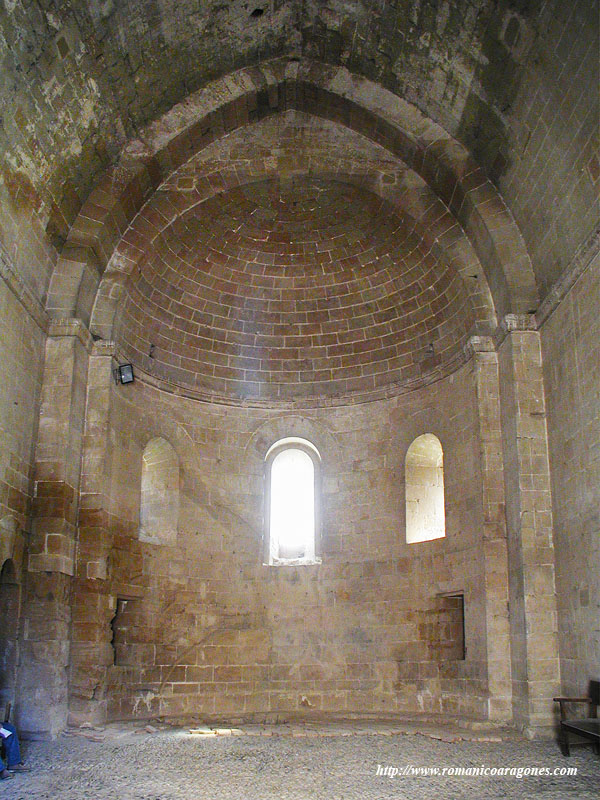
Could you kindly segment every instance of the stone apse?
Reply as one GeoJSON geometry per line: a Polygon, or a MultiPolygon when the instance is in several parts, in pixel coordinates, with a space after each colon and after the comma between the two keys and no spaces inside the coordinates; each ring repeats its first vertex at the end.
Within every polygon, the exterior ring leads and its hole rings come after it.
{"type": "MultiPolygon", "coordinates": [[[[559,338],[569,327],[575,301],[594,297],[599,281],[593,270],[543,300],[524,238],[500,192],[461,143],[414,105],[348,69],[305,58],[277,58],[211,81],[130,139],[113,165],[102,173],[70,225],[51,276],[44,310],[20,294],[35,324],[9,328],[21,368],[37,363],[39,383],[18,390],[29,398],[13,424],[34,426],[31,500],[25,483],[6,503],[0,602],[21,631],[6,628],[1,642],[7,699],[14,699],[19,724],[26,734],[53,735],[70,722],[191,716],[215,719],[372,714],[439,714],[515,724],[532,735],[550,730],[561,678],[588,662],[593,643],[570,662],[567,619],[580,613],[557,596],[557,581],[571,591],[564,533],[574,502],[561,494],[565,432],[586,426],[560,399],[566,383],[592,397],[594,383],[578,384],[559,338]],[[288,557],[268,541],[274,450],[287,442],[300,443],[314,467],[315,531],[310,555],[288,557]],[[134,383],[115,382],[115,367],[132,363],[134,383]]],[[[589,353],[598,324],[589,303],[590,333],[575,345],[589,353]]],[[[580,597],[584,618],[596,589],[580,597]]]]}

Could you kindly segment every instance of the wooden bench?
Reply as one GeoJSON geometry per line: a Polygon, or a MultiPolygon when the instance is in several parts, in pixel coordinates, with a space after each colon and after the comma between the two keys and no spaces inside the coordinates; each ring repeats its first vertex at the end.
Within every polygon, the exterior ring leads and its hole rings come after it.
{"type": "Polygon", "coordinates": [[[570,746],[569,735],[573,734],[589,741],[576,743],[578,744],[592,744],[596,753],[600,754],[600,720],[597,715],[597,710],[600,703],[600,681],[591,680],[589,684],[589,695],[584,697],[558,697],[552,698],[560,705],[560,742],[561,750],[565,756],[570,756],[570,746]],[[568,719],[567,710],[570,704],[587,705],[587,717],[568,719]]]}

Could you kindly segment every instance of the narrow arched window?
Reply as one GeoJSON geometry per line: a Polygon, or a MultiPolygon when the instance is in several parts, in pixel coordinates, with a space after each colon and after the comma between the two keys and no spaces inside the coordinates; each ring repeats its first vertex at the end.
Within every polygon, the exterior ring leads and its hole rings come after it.
{"type": "Polygon", "coordinates": [[[167,545],[176,543],[177,525],[179,510],[179,465],[177,456],[171,445],[164,439],[159,437],[150,441],[144,450],[142,462],[139,539],[150,543],[167,545]]]}
{"type": "Polygon", "coordinates": [[[292,436],[274,444],[267,453],[266,464],[265,562],[271,565],[319,563],[319,504],[320,458],[318,451],[309,441],[292,436]]]}
{"type": "Polygon", "coordinates": [[[417,437],[410,446],[406,454],[405,471],[406,513],[406,543],[416,543],[445,537],[444,477],[442,445],[436,436],[428,433],[417,437]]]}

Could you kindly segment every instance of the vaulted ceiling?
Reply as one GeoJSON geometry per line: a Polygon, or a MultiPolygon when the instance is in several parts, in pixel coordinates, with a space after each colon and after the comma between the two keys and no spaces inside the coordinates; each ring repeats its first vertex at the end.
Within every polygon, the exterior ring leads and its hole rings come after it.
{"type": "Polygon", "coordinates": [[[278,56],[301,57],[344,67],[410,102],[465,146],[500,191],[525,237],[542,299],[596,229],[599,168],[595,138],[597,134],[597,3],[593,0],[459,0],[325,0],[201,2],[193,0],[6,0],[0,12],[0,46],[2,54],[1,200],[0,227],[4,249],[33,291],[44,301],[48,289],[49,271],[83,202],[106,169],[115,162],[128,141],[143,134],[144,127],[216,77],[278,56]],[[19,232],[23,226],[35,232],[35,239],[25,241],[19,232]]]}
{"type": "Polygon", "coordinates": [[[377,187],[376,170],[385,173],[388,184],[410,181],[410,172],[385,150],[342,126],[290,111],[236,132],[208,146],[171,175],[146,205],[134,230],[130,230],[111,258],[113,267],[138,252],[113,334],[129,358],[151,378],[167,380],[204,397],[272,401],[376,395],[391,387],[411,387],[450,371],[463,361],[465,341],[476,320],[475,304],[461,274],[447,247],[434,243],[435,235],[396,205],[366,187],[377,187]],[[203,200],[196,193],[208,177],[216,189],[203,200]]]}

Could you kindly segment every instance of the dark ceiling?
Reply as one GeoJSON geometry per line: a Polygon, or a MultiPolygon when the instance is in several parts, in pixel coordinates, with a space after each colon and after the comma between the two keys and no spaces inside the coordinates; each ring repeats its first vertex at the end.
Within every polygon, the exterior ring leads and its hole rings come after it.
{"type": "Polygon", "coordinates": [[[576,250],[597,227],[598,161],[595,139],[597,132],[597,3],[593,0],[457,0],[367,0],[218,2],[186,0],[10,0],[0,10],[0,47],[2,54],[1,196],[12,217],[28,209],[37,214],[54,245],[59,249],[78,210],[103,171],[115,161],[124,144],[144,126],[210,80],[235,69],[282,55],[301,56],[341,65],[381,85],[414,104],[464,144],[500,190],[519,224],[532,258],[542,297],[568,266],[576,250]]]}

